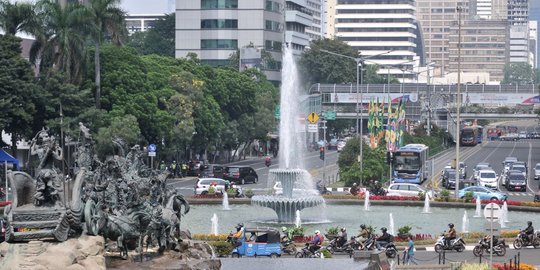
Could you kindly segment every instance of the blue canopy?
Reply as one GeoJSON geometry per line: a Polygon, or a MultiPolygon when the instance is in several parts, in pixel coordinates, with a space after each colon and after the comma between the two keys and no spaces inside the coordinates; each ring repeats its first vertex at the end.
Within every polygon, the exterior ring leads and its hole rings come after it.
{"type": "Polygon", "coordinates": [[[4,166],[2,165],[6,162],[10,164],[14,164],[12,165],[18,169],[16,170],[20,170],[19,163],[19,161],[12,156],[6,152],[4,150],[0,149],[0,166],[4,166]]]}

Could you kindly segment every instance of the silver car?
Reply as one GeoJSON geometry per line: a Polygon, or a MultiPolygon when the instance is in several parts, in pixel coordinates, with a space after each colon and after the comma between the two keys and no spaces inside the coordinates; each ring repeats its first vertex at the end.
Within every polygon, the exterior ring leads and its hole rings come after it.
{"type": "Polygon", "coordinates": [[[540,163],[537,163],[534,168],[534,180],[539,180],[540,178],[540,163]]]}

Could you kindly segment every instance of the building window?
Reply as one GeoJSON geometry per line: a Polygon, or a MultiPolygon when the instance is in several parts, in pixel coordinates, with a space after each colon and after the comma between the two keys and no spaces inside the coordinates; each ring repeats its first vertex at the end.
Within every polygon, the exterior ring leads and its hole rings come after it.
{"type": "Polygon", "coordinates": [[[265,22],[265,29],[271,31],[275,31],[282,32],[280,31],[282,30],[281,23],[273,21],[267,20],[265,22]]]}
{"type": "Polygon", "coordinates": [[[238,47],[238,41],[234,39],[204,39],[202,40],[201,41],[201,49],[237,49],[238,47]]]}
{"type": "Polygon", "coordinates": [[[237,29],[238,27],[238,20],[226,19],[210,19],[208,20],[201,20],[201,29],[237,29]]]}
{"type": "Polygon", "coordinates": [[[274,1],[266,0],[265,10],[268,11],[274,12],[281,13],[282,7],[283,6],[279,3],[274,1]]]}
{"type": "Polygon", "coordinates": [[[238,7],[238,0],[201,0],[201,9],[237,9],[238,7]]]}
{"type": "Polygon", "coordinates": [[[213,67],[227,66],[230,64],[230,60],[226,59],[203,59],[202,58],[201,63],[212,66],[213,67]]]}
{"type": "Polygon", "coordinates": [[[269,40],[265,40],[265,50],[270,51],[281,51],[282,49],[282,42],[269,40]]]}

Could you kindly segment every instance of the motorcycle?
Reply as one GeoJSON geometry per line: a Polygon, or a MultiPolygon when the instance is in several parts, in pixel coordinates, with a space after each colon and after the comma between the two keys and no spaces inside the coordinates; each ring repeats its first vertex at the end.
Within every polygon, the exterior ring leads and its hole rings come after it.
{"type": "Polygon", "coordinates": [[[520,231],[516,238],[513,242],[513,245],[515,249],[521,249],[522,247],[533,246],[535,247],[533,248],[539,248],[540,246],[540,231],[535,231],[533,237],[533,239],[532,244],[529,240],[529,238],[527,235],[524,231],[520,231]]]}
{"type": "Polygon", "coordinates": [[[371,236],[363,242],[359,248],[361,250],[371,250],[375,249],[376,245],[375,244],[375,238],[372,236],[371,236]]]}
{"type": "Polygon", "coordinates": [[[391,243],[386,244],[384,248],[385,253],[388,258],[395,258],[398,252],[396,247],[394,243],[393,242],[389,242],[391,243]]]}
{"type": "Polygon", "coordinates": [[[465,245],[466,245],[463,239],[459,237],[457,237],[454,239],[450,241],[450,246],[445,246],[444,233],[437,241],[435,245],[435,252],[440,253],[444,250],[455,250],[458,252],[463,252],[465,249],[465,245]]]}
{"type": "Polygon", "coordinates": [[[506,253],[506,245],[504,239],[501,240],[494,238],[496,240],[494,244],[493,243],[493,248],[490,252],[490,242],[488,237],[483,237],[474,248],[473,253],[476,257],[481,256],[484,251],[488,254],[493,253],[499,256],[504,256],[506,253]]]}
{"type": "Polygon", "coordinates": [[[319,181],[316,186],[317,190],[318,191],[320,195],[330,195],[333,193],[329,191],[328,191],[326,187],[322,182],[323,181],[319,181]]]}
{"type": "Polygon", "coordinates": [[[340,247],[339,242],[340,237],[334,237],[329,243],[326,247],[326,248],[329,252],[333,254],[336,252],[346,252],[350,254],[352,253],[353,249],[352,245],[353,245],[355,241],[355,237],[351,237],[351,239],[342,245],[340,247]]]}
{"type": "Polygon", "coordinates": [[[381,187],[382,188],[374,188],[370,189],[370,195],[383,196],[385,196],[387,193],[387,191],[381,187]]]}
{"type": "Polygon", "coordinates": [[[271,159],[269,158],[268,157],[265,161],[265,166],[269,167],[270,165],[271,167],[271,159]]]}
{"type": "Polygon", "coordinates": [[[286,240],[281,242],[281,247],[282,252],[287,254],[290,255],[296,255],[298,251],[296,246],[292,240],[286,240]]]}
{"type": "Polygon", "coordinates": [[[320,249],[316,251],[313,253],[309,250],[310,244],[308,243],[306,243],[302,250],[296,253],[295,257],[298,258],[320,258],[321,255],[320,250],[320,249]]]}

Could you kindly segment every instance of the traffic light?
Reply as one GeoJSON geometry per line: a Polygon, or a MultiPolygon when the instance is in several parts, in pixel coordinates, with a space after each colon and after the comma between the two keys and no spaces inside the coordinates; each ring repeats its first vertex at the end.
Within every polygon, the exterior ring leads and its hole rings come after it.
{"type": "Polygon", "coordinates": [[[387,153],[386,151],[386,162],[387,164],[391,164],[392,162],[393,156],[392,158],[392,153],[388,151],[387,153]]]}
{"type": "Polygon", "coordinates": [[[320,147],[320,159],[323,160],[325,159],[325,147],[320,147]]]}

